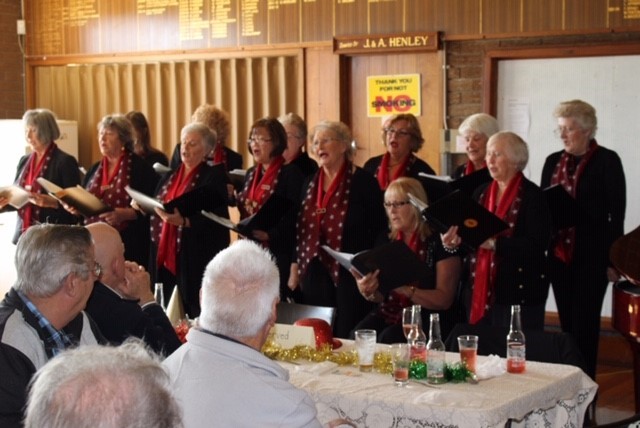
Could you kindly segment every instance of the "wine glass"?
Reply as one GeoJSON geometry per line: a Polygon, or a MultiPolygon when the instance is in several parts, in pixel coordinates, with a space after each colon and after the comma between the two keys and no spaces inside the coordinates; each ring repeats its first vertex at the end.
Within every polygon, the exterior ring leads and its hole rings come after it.
{"type": "Polygon", "coordinates": [[[404,336],[408,339],[408,336],[411,330],[416,326],[416,322],[414,319],[414,314],[412,306],[410,306],[402,309],[402,324],[404,336]]]}

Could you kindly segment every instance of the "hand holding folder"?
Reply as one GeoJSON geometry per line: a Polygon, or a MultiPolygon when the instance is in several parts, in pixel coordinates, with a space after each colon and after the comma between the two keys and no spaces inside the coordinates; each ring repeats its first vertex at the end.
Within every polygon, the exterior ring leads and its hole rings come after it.
{"type": "Polygon", "coordinates": [[[321,247],[347,270],[354,269],[363,276],[376,270],[380,270],[379,277],[380,291],[385,295],[392,289],[418,281],[426,279],[428,275],[426,266],[410,248],[402,241],[397,240],[354,254],[336,251],[325,245],[321,247]]]}
{"type": "Polygon", "coordinates": [[[64,189],[40,176],[37,181],[50,195],[59,201],[76,209],[81,214],[86,217],[90,217],[114,210],[114,209],[79,185],[64,189]]]}
{"type": "Polygon", "coordinates": [[[168,202],[164,203],[155,198],[149,196],[128,186],[125,189],[132,199],[137,203],[141,210],[148,214],[154,214],[156,208],[172,213],[177,208],[181,215],[187,217],[197,213],[208,207],[222,205],[226,205],[226,201],[220,194],[214,186],[205,185],[198,187],[175,198],[168,202]]]}
{"type": "Polygon", "coordinates": [[[8,186],[0,187],[0,197],[8,198],[8,204],[16,209],[20,209],[28,203],[31,195],[28,191],[20,186],[16,185],[10,185],[8,186]]]}
{"type": "Polygon", "coordinates": [[[234,223],[230,220],[205,210],[201,212],[203,216],[237,233],[246,237],[251,237],[251,230],[260,230],[267,231],[275,226],[285,214],[293,202],[288,199],[277,194],[272,194],[260,209],[253,215],[242,220],[238,223],[234,223]]]}
{"type": "Polygon", "coordinates": [[[428,206],[409,193],[409,199],[421,212],[423,219],[439,232],[444,233],[452,226],[458,226],[458,234],[462,240],[462,246],[469,250],[473,251],[489,238],[508,228],[508,224],[496,216],[463,192],[457,190],[428,206]]]}

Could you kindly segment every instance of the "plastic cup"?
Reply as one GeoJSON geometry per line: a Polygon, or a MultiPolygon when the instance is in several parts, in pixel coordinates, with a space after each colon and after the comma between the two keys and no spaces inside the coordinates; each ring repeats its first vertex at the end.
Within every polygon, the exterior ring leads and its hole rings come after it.
{"type": "Polygon", "coordinates": [[[478,344],[478,336],[472,335],[463,335],[457,337],[458,341],[460,356],[460,361],[466,364],[467,368],[472,372],[475,373],[476,369],[476,365],[478,344]]]}
{"type": "Polygon", "coordinates": [[[377,335],[375,330],[365,329],[355,331],[355,344],[358,355],[359,365],[360,372],[371,372],[373,368],[373,360],[375,351],[377,335]]]}

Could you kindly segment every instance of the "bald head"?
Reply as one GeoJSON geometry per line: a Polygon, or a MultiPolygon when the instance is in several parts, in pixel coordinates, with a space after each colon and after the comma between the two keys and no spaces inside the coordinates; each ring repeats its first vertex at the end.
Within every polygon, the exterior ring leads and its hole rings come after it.
{"type": "Polygon", "coordinates": [[[117,286],[119,282],[124,280],[124,247],[119,232],[111,226],[102,222],[98,222],[86,226],[90,233],[93,239],[95,247],[95,256],[96,260],[103,268],[103,272],[101,279],[103,283],[113,286],[117,286]]]}

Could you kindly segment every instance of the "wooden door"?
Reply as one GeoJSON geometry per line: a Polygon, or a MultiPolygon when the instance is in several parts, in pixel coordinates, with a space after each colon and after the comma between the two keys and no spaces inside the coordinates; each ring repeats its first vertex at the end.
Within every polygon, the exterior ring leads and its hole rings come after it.
{"type": "Polygon", "coordinates": [[[430,53],[416,53],[385,55],[361,55],[348,57],[340,64],[344,69],[342,75],[346,83],[341,90],[342,105],[341,112],[342,120],[351,127],[358,149],[355,160],[357,165],[362,166],[366,160],[385,151],[381,136],[381,117],[368,117],[367,92],[367,76],[379,75],[421,74],[421,114],[418,118],[425,143],[417,155],[424,160],[438,172],[440,168],[440,131],[443,127],[443,83],[442,64],[443,52],[430,53]]]}

